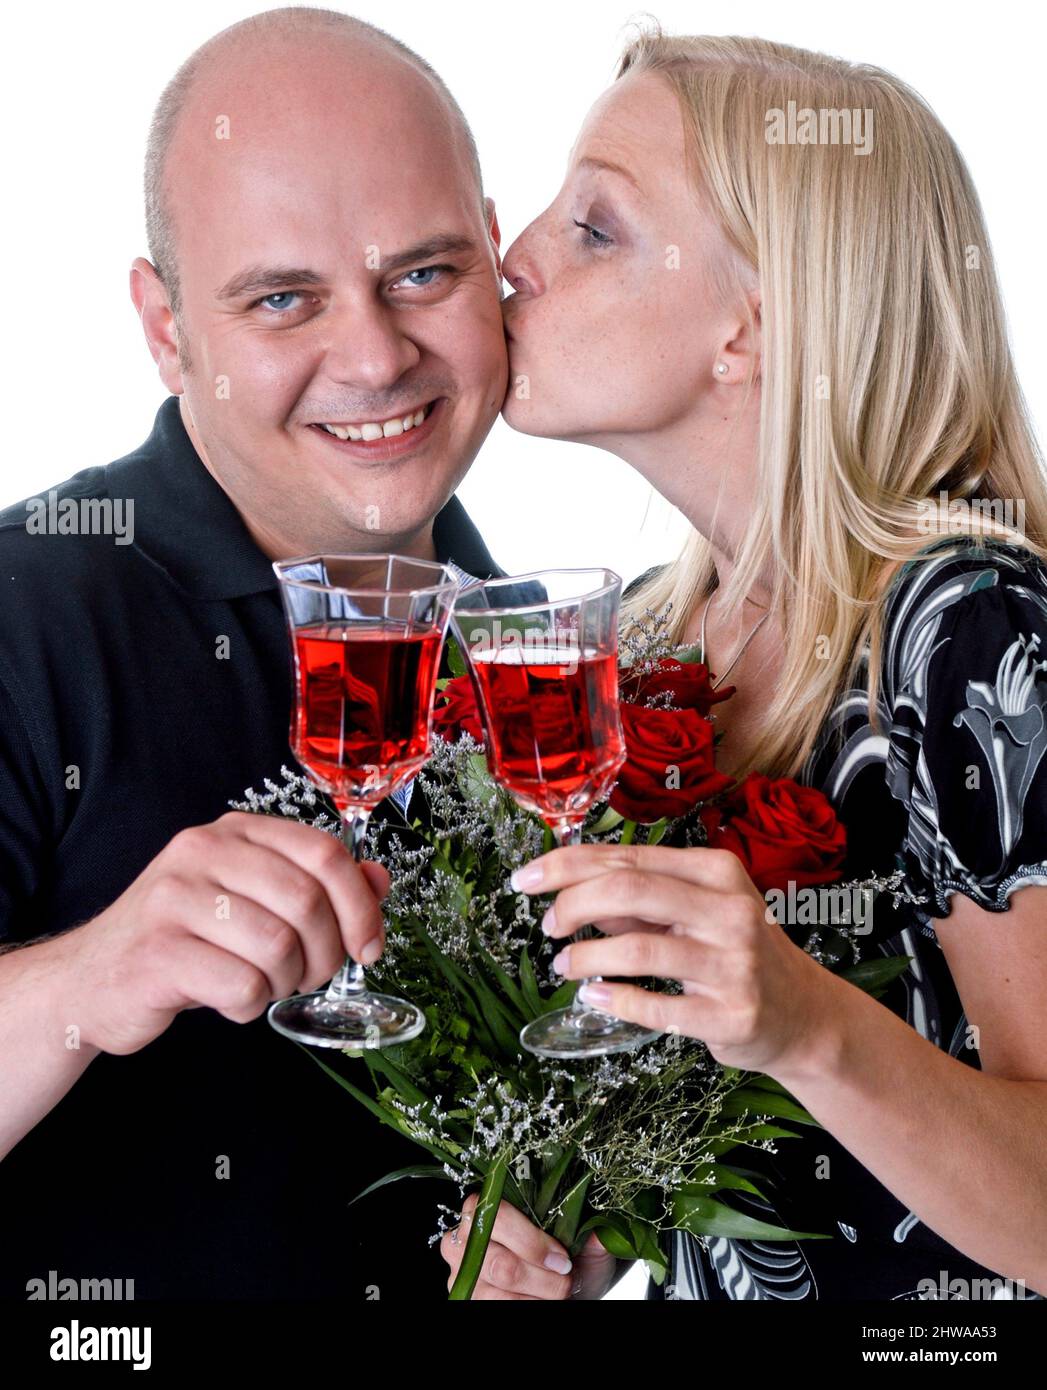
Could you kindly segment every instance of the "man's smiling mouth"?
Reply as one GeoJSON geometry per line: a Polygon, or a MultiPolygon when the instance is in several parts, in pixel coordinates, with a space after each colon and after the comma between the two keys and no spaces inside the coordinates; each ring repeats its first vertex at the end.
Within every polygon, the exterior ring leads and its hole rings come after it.
{"type": "Polygon", "coordinates": [[[375,421],[345,422],[314,422],[314,427],[325,431],[341,440],[368,442],[400,435],[422,425],[433,408],[435,401],[430,401],[416,410],[375,421]]]}

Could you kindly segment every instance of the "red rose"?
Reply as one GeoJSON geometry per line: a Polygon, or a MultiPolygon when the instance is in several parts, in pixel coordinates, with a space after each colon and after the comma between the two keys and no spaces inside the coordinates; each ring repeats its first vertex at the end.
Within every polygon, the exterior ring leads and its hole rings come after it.
{"type": "Polygon", "coordinates": [[[716,770],[714,758],[714,733],[711,723],[693,709],[670,711],[645,708],[625,702],[619,707],[628,756],[609,801],[612,808],[627,819],[646,822],[687,814],[698,802],[718,794],[730,785],[732,780],[716,770]]]}
{"type": "Polygon", "coordinates": [[[846,850],[846,833],[827,797],[815,788],[804,786],[788,778],[773,780],[762,774],[752,772],[716,806],[702,812],[711,847],[729,849],[740,858],[756,887],[763,893],[776,888],[786,892],[790,881],[799,887],[830,882],[839,877],[846,850]]]}
{"type": "Polygon", "coordinates": [[[468,674],[452,678],[438,695],[433,712],[433,729],[448,742],[453,742],[463,733],[469,734],[479,743],[484,743],[484,731],[471,680],[468,674]]]}
{"type": "Polygon", "coordinates": [[[660,661],[652,671],[630,675],[628,671],[622,673],[623,699],[636,704],[647,704],[652,697],[671,691],[674,705],[681,709],[692,709],[703,715],[707,715],[712,706],[730,697],[737,690],[733,685],[714,690],[710,682],[708,667],[703,663],[683,663],[671,658],[660,661]]]}

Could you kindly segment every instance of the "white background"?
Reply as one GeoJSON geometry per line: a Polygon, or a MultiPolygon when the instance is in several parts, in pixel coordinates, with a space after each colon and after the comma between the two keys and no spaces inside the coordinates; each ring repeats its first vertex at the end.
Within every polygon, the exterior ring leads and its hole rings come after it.
{"type": "MultiPolygon", "coordinates": [[[[124,454],[145,438],[164,393],[145,346],[127,290],[129,264],[146,249],[140,189],[144,143],[152,107],[164,83],[194,47],[256,6],[210,0],[56,3],[20,7],[6,22],[3,103],[7,207],[0,231],[4,262],[3,414],[7,436],[0,465],[0,506],[37,493],[80,469],[124,454]]],[[[884,66],[914,86],[932,105],[964,153],[983,203],[1003,285],[1019,374],[1042,438],[1047,409],[1043,317],[1043,13],[1024,3],[840,5],[837,0],[712,6],[664,0],[653,11],[669,31],[753,34],[884,66]]],[[[506,245],[555,196],[570,146],[588,106],[611,80],[629,19],[640,12],[617,0],[535,0],[508,6],[450,0],[389,0],[352,6],[352,12],[389,30],[429,59],[454,91],[476,133],[488,191],[496,200],[506,245]]],[[[624,464],[595,450],[514,436],[499,420],[461,493],[500,564],[515,572],[545,565],[608,564],[627,578],[677,550],[681,523],[624,464]]],[[[642,1297],[642,1271],[636,1269],[611,1297],[642,1297]]]]}
{"type": "MultiPolygon", "coordinates": [[[[7,436],[0,466],[0,506],[37,494],[87,465],[109,462],[145,439],[163,393],[126,289],[129,264],[146,249],[140,189],[144,142],[153,103],[175,68],[200,41],[256,9],[251,3],[96,0],[90,7],[59,2],[21,7],[6,23],[3,95],[7,210],[0,229],[4,255],[3,412],[7,436]]],[[[1047,377],[1041,328],[1045,307],[1042,265],[1044,195],[1042,13],[1025,4],[951,5],[897,3],[845,7],[837,3],[707,5],[664,0],[652,10],[669,31],[754,34],[885,66],[911,84],[931,103],[964,152],[983,202],[1003,284],[1019,374],[1041,432],[1047,417],[1047,377]]],[[[433,64],[455,93],[476,133],[488,190],[497,202],[506,247],[559,188],[568,151],[588,107],[611,80],[629,19],[643,13],[624,0],[533,0],[509,7],[455,0],[387,0],[346,7],[406,41],[433,64]]],[[[461,492],[500,564],[515,572],[547,565],[607,564],[628,578],[678,549],[681,521],[621,462],[594,449],[516,436],[499,420],[461,492]]]]}

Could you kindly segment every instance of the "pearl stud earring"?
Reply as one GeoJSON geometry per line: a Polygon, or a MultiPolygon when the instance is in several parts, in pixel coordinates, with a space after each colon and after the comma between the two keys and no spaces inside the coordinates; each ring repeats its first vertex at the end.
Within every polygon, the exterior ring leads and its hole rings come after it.
{"type": "Polygon", "coordinates": [[[720,375],[726,374],[728,370],[727,364],[721,362],[717,365],[716,370],[720,375]]]}

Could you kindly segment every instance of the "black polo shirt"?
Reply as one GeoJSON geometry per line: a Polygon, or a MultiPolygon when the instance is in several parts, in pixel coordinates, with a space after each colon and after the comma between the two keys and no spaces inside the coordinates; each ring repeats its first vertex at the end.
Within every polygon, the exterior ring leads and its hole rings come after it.
{"type": "MultiPolygon", "coordinates": [[[[294,763],[288,744],[291,685],[288,647],[275,576],[229,498],[200,461],[182,425],[176,397],[160,406],[150,439],[125,458],[75,474],[49,500],[49,517],[21,502],[0,513],[0,939],[25,941],[87,921],[113,902],[179,830],[221,817],[230,800],[294,763]],[[108,499],[133,506],[133,543],[119,544],[114,534],[60,534],[63,500],[108,499]]],[[[411,1179],[348,1208],[357,1191],[391,1169],[425,1161],[425,1154],[352,1102],[300,1047],[276,1034],[263,1017],[241,1026],[206,1008],[181,1012],[162,1036],[132,1056],[98,1055],[64,1099],[0,1163],[0,1296],[23,1298],[30,1278],[134,1278],[135,1298],[337,1297],[348,1302],[446,1297],[446,1267],[427,1238],[435,1230],[437,1201],[453,1202],[453,1187],[411,1179]]],[[[433,525],[437,554],[485,578],[498,571],[460,503],[452,497],[433,525]]]]}

